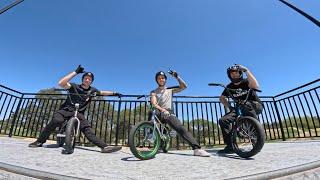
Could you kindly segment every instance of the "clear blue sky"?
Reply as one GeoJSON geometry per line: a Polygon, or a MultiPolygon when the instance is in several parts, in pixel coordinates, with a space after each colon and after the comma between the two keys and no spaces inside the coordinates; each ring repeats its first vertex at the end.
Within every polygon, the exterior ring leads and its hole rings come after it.
{"type": "MultiPolygon", "coordinates": [[[[113,90],[126,94],[139,94],[147,92],[155,88],[154,74],[160,70],[166,70],[170,67],[178,71],[190,87],[179,95],[219,95],[222,91],[206,86],[210,82],[228,83],[226,68],[234,63],[239,63],[248,67],[255,75],[258,80],[263,91],[262,95],[274,95],[293,88],[319,78],[320,58],[320,29],[310,21],[278,1],[274,0],[140,0],[55,0],[51,1],[37,0],[26,0],[0,16],[0,36],[1,84],[23,92],[35,92],[45,88],[56,87],[59,79],[76,68],[78,64],[82,64],[86,70],[94,72],[96,78],[94,84],[100,90],[113,90]]],[[[320,20],[320,0],[290,0],[290,2],[314,17],[320,20]]],[[[13,0],[0,0],[1,8],[13,0]]],[[[168,84],[175,85],[175,80],[170,78],[168,84]]],[[[73,82],[80,82],[80,78],[75,78],[73,82]]]]}

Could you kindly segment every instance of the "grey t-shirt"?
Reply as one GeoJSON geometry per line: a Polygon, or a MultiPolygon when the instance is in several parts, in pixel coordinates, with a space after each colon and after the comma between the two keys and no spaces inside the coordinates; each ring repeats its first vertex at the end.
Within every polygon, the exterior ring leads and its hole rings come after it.
{"type": "Polygon", "coordinates": [[[158,88],[150,92],[151,97],[152,96],[154,95],[156,96],[158,105],[163,108],[169,110],[173,110],[172,103],[172,101],[173,89],[162,89],[158,88]]]}

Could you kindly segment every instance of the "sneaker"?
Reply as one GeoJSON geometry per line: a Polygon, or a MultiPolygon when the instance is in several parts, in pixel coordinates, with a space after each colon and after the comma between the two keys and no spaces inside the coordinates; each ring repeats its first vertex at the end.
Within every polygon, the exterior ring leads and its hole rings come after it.
{"type": "Polygon", "coordinates": [[[73,148],[69,149],[71,150],[63,149],[61,153],[64,154],[73,154],[74,150],[73,148]]]}
{"type": "Polygon", "coordinates": [[[223,149],[218,151],[217,153],[220,154],[230,154],[234,153],[234,151],[231,147],[227,146],[223,149]]]}
{"type": "Polygon", "coordinates": [[[194,152],[194,156],[209,157],[212,155],[204,150],[200,149],[195,149],[194,152]]]}
{"type": "Polygon", "coordinates": [[[41,143],[37,141],[34,142],[29,144],[28,147],[34,148],[38,147],[42,147],[43,143],[41,143]]]}
{"type": "Polygon", "coordinates": [[[122,146],[106,146],[108,147],[101,148],[101,153],[110,153],[118,151],[122,149],[122,146]]]}

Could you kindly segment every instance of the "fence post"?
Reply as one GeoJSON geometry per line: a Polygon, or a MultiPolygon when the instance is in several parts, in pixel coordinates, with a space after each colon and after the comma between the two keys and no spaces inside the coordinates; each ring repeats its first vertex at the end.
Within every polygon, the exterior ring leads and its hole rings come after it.
{"type": "Polygon", "coordinates": [[[21,104],[24,96],[24,94],[21,95],[23,96],[21,96],[18,104],[14,115],[13,118],[12,123],[9,134],[9,135],[7,136],[12,137],[12,133],[14,129],[15,124],[18,113],[20,109],[21,104]]]}
{"type": "MultiPolygon", "coordinates": [[[[177,98],[178,99],[176,96],[175,101],[175,109],[174,107],[176,116],[178,119],[178,104],[177,100],[178,102],[177,98]]],[[[179,136],[176,136],[176,147],[178,151],[180,149],[180,145],[179,136]]],[[[182,119],[179,121],[183,121],[183,119],[182,119]]],[[[184,123],[182,122],[181,122],[182,124],[184,123]]]]}
{"type": "Polygon", "coordinates": [[[283,127],[281,120],[280,114],[278,109],[274,96],[273,99],[272,97],[273,101],[277,115],[278,118],[281,131],[282,139],[284,142],[286,140],[283,127]]]}
{"type": "Polygon", "coordinates": [[[121,103],[121,99],[120,97],[118,108],[117,116],[117,120],[116,135],[116,140],[115,144],[117,147],[118,143],[119,131],[119,126],[120,122],[118,121],[120,121],[120,117],[121,103]]]}

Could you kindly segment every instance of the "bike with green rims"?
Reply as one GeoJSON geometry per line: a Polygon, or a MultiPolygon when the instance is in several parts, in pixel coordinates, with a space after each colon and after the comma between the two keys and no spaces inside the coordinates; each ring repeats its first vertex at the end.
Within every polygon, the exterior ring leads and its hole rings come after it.
{"type": "MultiPolygon", "coordinates": [[[[142,160],[146,160],[154,158],[160,148],[166,154],[170,148],[171,138],[176,136],[176,132],[172,130],[171,132],[167,125],[167,124],[161,122],[159,117],[156,114],[156,108],[151,104],[150,109],[148,116],[148,121],[141,122],[136,125],[131,129],[128,142],[130,147],[131,151],[135,157],[142,160]]],[[[138,99],[144,97],[147,104],[147,97],[151,97],[148,95],[143,95],[137,98],[138,99]]],[[[177,86],[166,88],[168,89],[177,88],[177,86]]]]}

